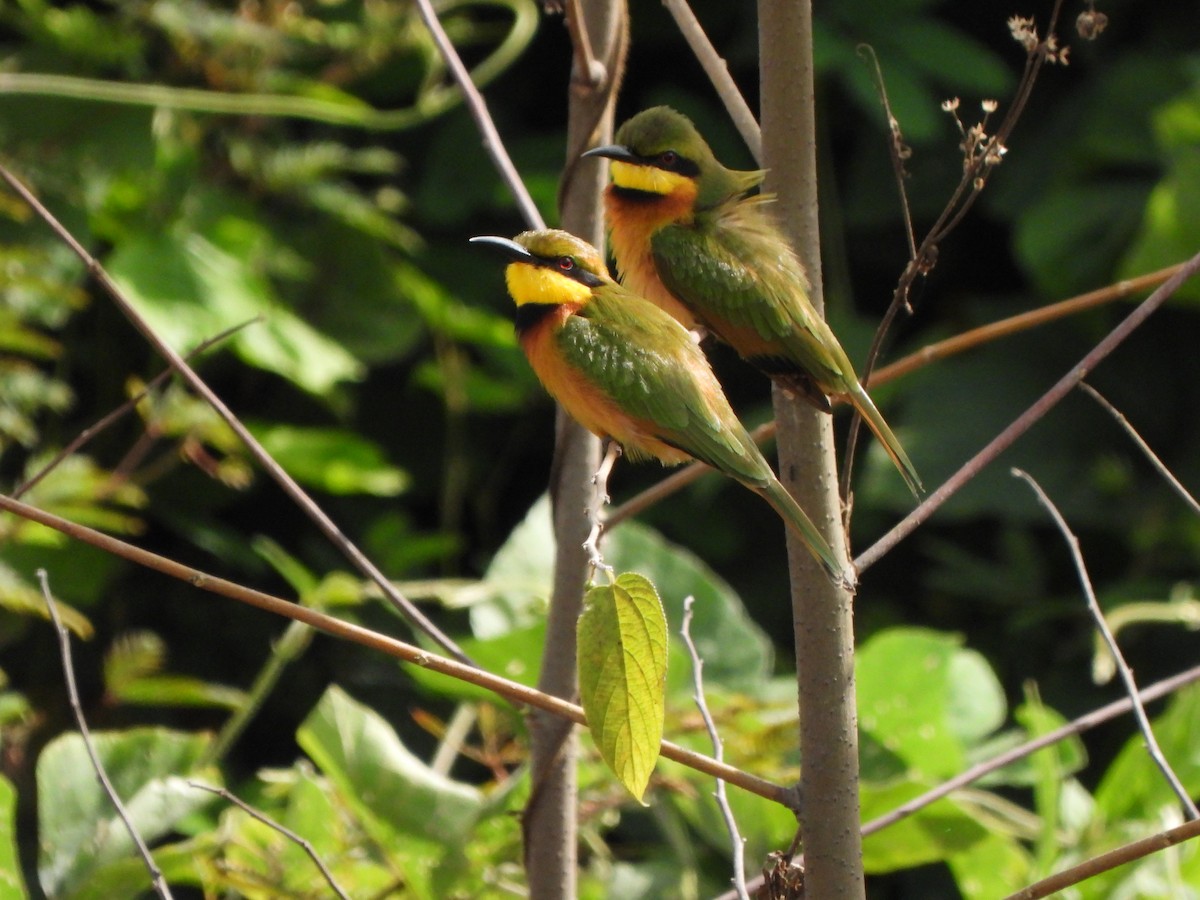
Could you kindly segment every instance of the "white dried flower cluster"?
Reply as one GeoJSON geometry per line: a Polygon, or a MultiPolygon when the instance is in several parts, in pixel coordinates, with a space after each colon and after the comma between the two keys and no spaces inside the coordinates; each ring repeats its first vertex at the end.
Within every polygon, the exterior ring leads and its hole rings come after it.
{"type": "Polygon", "coordinates": [[[964,158],[963,162],[965,170],[975,169],[979,174],[974,180],[974,186],[978,189],[982,187],[984,176],[989,169],[999,164],[1007,150],[995,136],[990,136],[986,130],[989,117],[998,110],[999,103],[993,99],[981,100],[982,118],[980,122],[969,127],[965,127],[958,114],[960,103],[959,98],[951,98],[941,103],[941,109],[952,116],[963,138],[960,145],[964,158]]]}
{"type": "Polygon", "coordinates": [[[1056,35],[1052,34],[1048,36],[1043,44],[1040,40],[1034,19],[1018,16],[1008,18],[1007,24],[1013,38],[1023,47],[1027,54],[1031,55],[1041,50],[1044,54],[1046,62],[1054,64],[1068,65],[1069,47],[1060,47],[1056,35]]]}

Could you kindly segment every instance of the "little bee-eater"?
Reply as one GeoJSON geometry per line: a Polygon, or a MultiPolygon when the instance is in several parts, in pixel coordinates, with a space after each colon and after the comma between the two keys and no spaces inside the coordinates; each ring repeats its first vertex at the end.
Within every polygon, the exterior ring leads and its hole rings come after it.
{"type": "Polygon", "coordinates": [[[666,106],[647,109],[625,122],[615,135],[615,144],[589,150],[583,155],[609,158],[612,181],[604,194],[612,251],[624,285],[660,306],[689,328],[698,325],[733,347],[743,358],[823,411],[830,411],[829,396],[847,398],[871,428],[914,493],[922,487],[914,466],[861,384],[836,336],[810,303],[806,273],[791,246],[762,208],[769,195],[747,195],[763,181],[764,171],[732,171],[721,164],[688,118],[666,106]]]}
{"type": "Polygon", "coordinates": [[[779,481],[732,410],[701,349],[682,325],[657,307],[615,282],[593,246],[561,230],[528,231],[511,240],[499,237],[471,238],[498,248],[510,258],[505,273],[507,289],[516,305],[515,323],[519,342],[541,383],[574,419],[599,437],[614,440],[633,458],[654,458],[669,466],[697,458],[762,496],[792,528],[835,582],[853,586],[852,572],[839,563],[824,538],[779,481]]]}

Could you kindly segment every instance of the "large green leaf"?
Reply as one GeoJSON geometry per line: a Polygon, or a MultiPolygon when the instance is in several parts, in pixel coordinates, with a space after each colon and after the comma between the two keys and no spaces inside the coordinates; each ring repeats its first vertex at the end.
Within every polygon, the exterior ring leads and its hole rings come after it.
{"type": "Polygon", "coordinates": [[[606,557],[619,571],[637,571],[652,581],[659,591],[668,620],[676,631],[682,620],[684,600],[690,595],[695,599],[694,615],[690,628],[691,637],[704,664],[704,681],[708,685],[749,692],[762,688],[773,669],[774,650],[772,642],[748,614],[738,593],[702,559],[686,548],[669,542],[653,529],[636,522],[626,522],[612,532],[604,546],[606,557]]]}
{"type": "Polygon", "coordinates": [[[662,606],[653,584],[641,575],[624,573],[611,585],[596,586],[588,591],[578,626],[578,665],[581,702],[594,740],[602,757],[625,787],[641,801],[658,756],[663,727],[668,634],[662,606]]]}
{"type": "Polygon", "coordinates": [[[484,808],[484,799],[478,789],[435,772],[406,748],[392,727],[380,716],[333,685],[328,690],[297,731],[297,741],[337,787],[347,805],[356,810],[376,837],[391,840],[400,835],[423,838],[450,847],[466,840],[484,808]]]}
{"type": "Polygon", "coordinates": [[[255,435],[271,455],[299,482],[332,494],[367,494],[377,496],[396,496],[406,489],[409,479],[404,471],[388,463],[378,445],[352,432],[340,429],[308,428],[279,424],[259,423],[251,426],[255,435]]]}
{"type": "Polygon", "coordinates": [[[903,759],[912,770],[931,778],[947,777],[957,773],[966,765],[965,747],[987,735],[1004,720],[1004,697],[995,676],[978,655],[961,649],[958,637],[917,629],[897,628],[878,633],[859,649],[856,668],[860,726],[892,753],[903,759]]]}
{"type": "MultiPolygon", "coordinates": [[[[883,831],[868,836],[863,843],[864,867],[870,873],[890,872],[939,861],[968,850],[987,835],[987,829],[950,799],[942,799],[903,819],[883,831]]],[[[900,781],[890,786],[876,786],[862,792],[862,813],[865,820],[869,820],[906,802],[933,786],[912,781],[900,781]]]]}
{"type": "MultiPolygon", "coordinates": [[[[773,668],[773,645],[748,615],[739,595],[699,557],[682,547],[666,540],[655,530],[636,522],[625,522],[608,536],[602,546],[607,559],[619,570],[641,572],[658,587],[670,623],[680,623],[684,598],[690,595],[696,599],[696,612],[690,633],[705,664],[705,681],[711,684],[749,692],[761,687],[773,668]]],[[[484,639],[542,621],[551,590],[554,559],[554,538],[548,499],[544,494],[532,507],[495,556],[480,587],[471,591],[487,598],[470,606],[473,632],[484,639]]]]}
{"type": "Polygon", "coordinates": [[[110,273],[150,325],[178,351],[185,351],[226,329],[262,315],[264,321],[242,329],[231,342],[244,361],[282,376],[316,395],[326,395],[338,382],[362,378],[362,366],[336,343],[319,333],[280,304],[269,282],[248,267],[241,259],[199,234],[178,235],[170,232],[138,235],[121,244],[105,263],[110,273]]]}
{"type": "MultiPolygon", "coordinates": [[[[68,734],[55,739],[43,750],[37,765],[39,836],[39,881],[48,895],[70,898],[101,874],[109,864],[127,860],[135,851],[131,837],[99,783],[80,735],[68,734]]],[[[120,732],[93,734],[98,758],[140,835],[148,843],[169,832],[185,816],[209,802],[211,796],[186,785],[185,778],[197,774],[195,767],[210,738],[155,728],[138,728],[120,732]]]]}

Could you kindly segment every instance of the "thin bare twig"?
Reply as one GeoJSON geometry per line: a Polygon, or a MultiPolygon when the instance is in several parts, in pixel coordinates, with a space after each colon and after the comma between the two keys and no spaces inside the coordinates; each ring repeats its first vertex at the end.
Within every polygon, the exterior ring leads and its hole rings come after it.
{"type": "MultiPolygon", "coordinates": [[[[40,524],[126,560],[188,583],[195,587],[308,625],[328,635],[353,642],[401,660],[483,688],[516,703],[536,707],[586,727],[586,718],[581,707],[457,660],[442,656],[352,623],[204,572],[0,494],[0,509],[40,524]]],[[[720,778],[747,791],[794,809],[796,802],[793,789],[778,785],[667,741],[660,744],[660,755],[701,772],[720,778]]]]}
{"type": "Polygon", "coordinates": [[[1107,623],[1095,595],[1077,537],[1052,501],[1032,476],[1022,470],[1014,468],[1012,474],[1026,482],[1034,492],[1042,506],[1047,510],[1068,546],[1078,575],[1088,608],[1115,662],[1133,706],[1134,715],[1145,742],[1147,751],[1191,819],[1200,819],[1200,812],[1163,754],[1143,705],[1139,702],[1136,681],[1107,623]]]}
{"type": "MultiPolygon", "coordinates": [[[[694,700],[705,724],[713,747],[713,758],[723,762],[723,744],[704,696],[702,673],[703,663],[690,633],[690,625],[693,617],[694,597],[690,595],[685,598],[682,622],[680,632],[692,662],[694,693],[694,700]]],[[[735,818],[727,798],[724,780],[717,778],[714,796],[729,834],[732,853],[734,889],[739,900],[749,900],[745,877],[744,855],[745,851],[745,840],[741,835],[735,818]]]]}
{"type": "Polygon", "coordinates": [[[876,562],[922,524],[947,500],[1043,417],[1172,295],[1180,285],[1200,269],[1200,254],[1196,254],[1138,306],[1051,388],[902,520],[853,562],[860,574],[876,562]]]}
{"type": "Polygon", "coordinates": [[[217,787],[188,779],[187,784],[194,788],[215,794],[237,806],[253,818],[279,833],[303,849],[319,870],[327,883],[341,900],[349,900],[349,896],[341,887],[309,841],[248,804],[224,787],[217,787]]]}
{"type": "MultiPolygon", "coordinates": [[[[1127,713],[1133,708],[1133,701],[1129,696],[1094,710],[1034,739],[978,764],[897,808],[864,824],[862,831],[867,836],[890,826],[951,793],[1034,753],[1069,737],[1075,736],[1127,713]]],[[[1200,680],[1200,666],[1196,666],[1153,684],[1137,693],[1139,701],[1144,704],[1159,699],[1200,680]]]]}
{"type": "Polygon", "coordinates": [[[462,662],[470,664],[469,657],[389,581],[355,544],[346,537],[332,520],[289,474],[276,462],[232,411],[178,353],[158,335],[143,316],[137,311],[104,268],[19,179],[4,166],[0,164],[0,176],[83,262],[89,274],[99,283],[121,312],[149,343],[216,412],[246,446],[251,455],[359,571],[375,583],[389,601],[413,626],[426,633],[433,641],[462,662]]]}
{"type": "Polygon", "coordinates": [[[150,875],[155,891],[159,897],[169,900],[173,896],[147,845],[132,820],[110,780],[95,748],[83,711],[77,689],[71,653],[69,632],[62,623],[49,586],[48,575],[45,569],[38,569],[36,573],[57,634],[69,702],[87,753],[102,788],[111,801],[136,847],[150,875]]]}
{"type": "Polygon", "coordinates": [[[544,229],[546,224],[518,173],[487,110],[486,101],[474,84],[470,75],[441,24],[430,0],[415,0],[418,12],[435,41],[442,56],[463,93],[466,104],[484,139],[484,145],[495,166],[511,192],[529,228],[544,229]]]}
{"type": "Polygon", "coordinates": [[[610,500],[607,490],[608,479],[617,460],[622,454],[621,445],[610,439],[606,444],[603,457],[597,470],[592,478],[593,494],[587,513],[590,524],[590,531],[583,544],[583,548],[587,555],[590,572],[589,581],[594,580],[598,571],[604,571],[611,581],[614,574],[613,567],[605,564],[599,547],[601,536],[606,527],[604,511],[610,500]]]}
{"type": "MultiPolygon", "coordinates": [[[[138,403],[166,381],[174,372],[174,368],[168,367],[153,378],[138,392],[90,426],[84,429],[37,472],[14,489],[12,496],[18,499],[42,480],[65,459],[78,451],[95,437],[135,408],[138,403]]],[[[228,328],[198,344],[185,358],[189,361],[248,326],[262,321],[262,316],[257,316],[240,324],[228,328]]]]}
{"type": "MultiPolygon", "coordinates": [[[[891,302],[876,331],[861,373],[864,383],[869,381],[888,334],[902,309],[911,312],[910,291],[917,278],[925,276],[936,265],[940,244],[961,222],[980,196],[990,175],[1002,160],[1009,147],[1009,138],[1024,111],[1041,70],[1048,62],[1065,61],[1065,52],[1058,51],[1056,30],[1063,0],[1055,0],[1044,38],[1037,41],[1029,30],[1024,70],[1006,114],[993,135],[987,136],[983,130],[988,115],[996,104],[984,105],[984,123],[968,131],[959,126],[963,134],[964,165],[962,176],[938,218],[926,234],[919,247],[913,248],[910,236],[910,259],[899,279],[891,302]]],[[[861,427],[861,417],[856,413],[852,419],[847,436],[841,488],[843,502],[847,508],[857,440],[861,427]]],[[[890,150],[904,203],[903,171],[901,144],[897,143],[889,109],[890,150]]],[[[943,108],[953,113],[957,122],[957,99],[943,108]]],[[[880,80],[880,91],[886,102],[886,93],[880,80]]],[[[1015,18],[1008,23],[1013,28],[1015,18]]]]}
{"type": "Polygon", "coordinates": [[[1193,820],[1160,833],[1128,844],[1085,861],[1075,866],[1040,881],[1008,896],[1005,900],[1035,900],[1055,894],[1073,885],[1078,884],[1098,875],[1196,837],[1200,835],[1200,820],[1193,820]]]}
{"type": "Polygon", "coordinates": [[[596,58],[584,20],[581,0],[566,0],[564,14],[573,50],[573,65],[572,80],[581,82],[591,88],[600,87],[607,75],[605,65],[596,58]]]}
{"type": "Polygon", "coordinates": [[[867,382],[869,388],[884,384],[925,366],[999,339],[1023,332],[1102,305],[1130,297],[1134,294],[1157,287],[1179,271],[1185,263],[1179,263],[1151,273],[1119,281],[1101,288],[981,326],[928,345],[873,372],[867,382]]]}
{"type": "Polygon", "coordinates": [[[910,206],[907,195],[906,180],[908,176],[905,166],[905,161],[911,153],[911,149],[905,144],[900,123],[893,113],[878,58],[873,47],[868,44],[860,44],[857,50],[860,56],[868,57],[872,66],[877,94],[886,116],[890,140],[889,153],[899,196],[910,260],[917,259],[917,248],[910,206]]]}
{"type": "Polygon", "coordinates": [[[685,0],[663,0],[664,5],[673,17],[681,33],[712,83],[732,120],[757,163],[761,164],[762,154],[761,131],[753,113],[730,74],[726,62],[719,55],[699,22],[685,0]]]}
{"type": "Polygon", "coordinates": [[[1144,440],[1124,415],[1097,391],[1085,382],[1081,382],[1079,386],[1111,415],[1131,438],[1159,473],[1192,510],[1195,514],[1200,515],[1200,502],[1184,487],[1144,440]]]}

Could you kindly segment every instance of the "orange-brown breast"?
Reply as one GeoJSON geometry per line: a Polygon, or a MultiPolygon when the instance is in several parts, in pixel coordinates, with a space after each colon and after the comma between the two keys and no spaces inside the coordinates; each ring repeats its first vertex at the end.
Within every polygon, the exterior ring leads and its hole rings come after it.
{"type": "Polygon", "coordinates": [[[690,195],[681,191],[657,197],[642,196],[635,200],[624,198],[611,184],[605,191],[605,202],[608,218],[610,247],[624,286],[657,305],[690,330],[701,327],[696,318],[666,287],[658,276],[651,251],[651,236],[664,225],[690,221],[693,212],[694,192],[690,195]]]}
{"type": "Polygon", "coordinates": [[[652,424],[628,415],[610,398],[600,390],[578,369],[565,360],[555,341],[555,334],[580,307],[574,304],[564,304],[555,308],[533,326],[519,333],[519,341],[535,373],[545,388],[575,420],[598,437],[615,439],[632,458],[654,458],[666,465],[675,465],[692,460],[691,456],[655,438],[652,424]]]}

